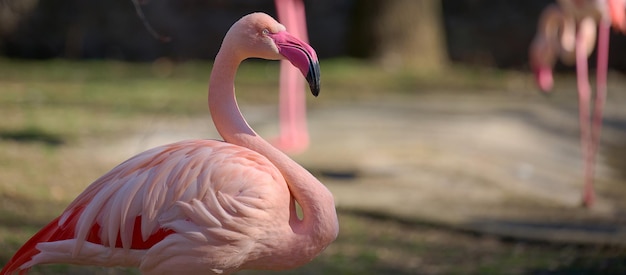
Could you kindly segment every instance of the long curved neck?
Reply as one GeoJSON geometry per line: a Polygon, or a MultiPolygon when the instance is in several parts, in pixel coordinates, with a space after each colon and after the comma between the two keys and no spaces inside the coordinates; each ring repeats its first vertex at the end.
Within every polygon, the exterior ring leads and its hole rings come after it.
{"type": "Polygon", "coordinates": [[[334,201],[332,195],[325,186],[301,166],[259,136],[252,130],[243,117],[238,107],[235,96],[234,81],[236,72],[239,65],[244,59],[235,53],[227,44],[221,48],[215,60],[210,79],[208,101],[212,118],[217,130],[226,142],[245,147],[255,151],[268,158],[282,173],[295,200],[301,205],[304,219],[300,220],[293,214],[290,222],[294,232],[301,241],[308,241],[314,245],[324,245],[317,248],[311,247],[309,252],[317,254],[337,237],[338,225],[334,201]]]}

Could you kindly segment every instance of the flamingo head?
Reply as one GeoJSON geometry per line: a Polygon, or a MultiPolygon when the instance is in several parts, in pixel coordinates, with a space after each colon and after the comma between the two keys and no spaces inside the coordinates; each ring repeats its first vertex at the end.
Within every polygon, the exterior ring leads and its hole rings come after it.
{"type": "Polygon", "coordinates": [[[536,37],[531,44],[529,55],[530,66],[534,74],[535,80],[540,90],[545,93],[549,92],[553,86],[553,79],[552,68],[555,62],[555,54],[554,45],[547,40],[541,37],[536,37]]]}
{"type": "Polygon", "coordinates": [[[237,22],[233,26],[224,39],[235,39],[231,45],[238,45],[235,50],[243,57],[255,57],[273,60],[286,59],[301,71],[308,83],[311,91],[314,96],[318,96],[320,89],[320,74],[319,61],[315,51],[311,46],[295,37],[288,32],[284,26],[268,15],[263,13],[252,13],[242,18],[237,22]]]}
{"type": "Polygon", "coordinates": [[[552,70],[550,67],[546,66],[534,66],[533,71],[535,78],[536,82],[538,86],[542,92],[547,93],[552,89],[553,85],[553,77],[552,70]]]}

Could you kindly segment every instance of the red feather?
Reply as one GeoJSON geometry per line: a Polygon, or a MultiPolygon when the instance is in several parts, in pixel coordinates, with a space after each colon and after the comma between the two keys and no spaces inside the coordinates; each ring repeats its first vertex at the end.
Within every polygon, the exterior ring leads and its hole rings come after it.
{"type": "MultiPolygon", "coordinates": [[[[18,268],[29,261],[40,252],[35,246],[39,243],[66,240],[75,238],[75,228],[83,209],[81,208],[75,210],[70,214],[65,223],[59,226],[60,217],[58,217],[51,222],[38,232],[21,247],[0,272],[0,275],[11,274],[18,270],[18,268]]],[[[141,216],[135,217],[134,228],[132,238],[131,249],[148,249],[174,232],[173,230],[160,228],[156,232],[149,236],[147,240],[142,240],[141,227],[141,216]]],[[[100,235],[101,226],[96,223],[91,228],[86,240],[88,242],[104,245],[101,240],[100,235]]],[[[119,232],[115,247],[121,248],[122,244],[119,232]]],[[[19,271],[19,274],[25,274],[29,269],[19,271]]]]}

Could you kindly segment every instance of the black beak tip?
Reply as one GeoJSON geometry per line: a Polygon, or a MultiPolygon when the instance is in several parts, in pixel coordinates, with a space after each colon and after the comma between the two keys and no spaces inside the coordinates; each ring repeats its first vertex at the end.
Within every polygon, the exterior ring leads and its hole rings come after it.
{"type": "Polygon", "coordinates": [[[308,83],[312,94],[316,97],[319,95],[320,89],[320,72],[319,63],[315,62],[310,62],[310,69],[305,78],[307,78],[306,79],[308,83]]]}
{"type": "Polygon", "coordinates": [[[308,75],[307,73],[306,79],[308,83],[312,94],[316,97],[319,95],[320,89],[320,82],[319,77],[315,77],[316,75],[317,74],[313,74],[309,73],[308,75]]]}
{"type": "Polygon", "coordinates": [[[320,89],[319,83],[318,83],[315,85],[311,84],[310,87],[311,92],[316,98],[319,95],[320,89]]]}

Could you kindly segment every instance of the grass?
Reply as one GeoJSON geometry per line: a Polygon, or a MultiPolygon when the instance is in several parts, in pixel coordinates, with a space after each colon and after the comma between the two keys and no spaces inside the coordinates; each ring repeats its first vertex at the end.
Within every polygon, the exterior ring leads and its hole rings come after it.
{"type": "MultiPolygon", "coordinates": [[[[37,61],[0,60],[0,197],[0,265],[6,262],[30,236],[63,211],[65,206],[92,181],[122,160],[109,155],[107,149],[100,148],[101,144],[138,134],[147,121],[206,116],[209,125],[206,107],[206,89],[211,63],[195,62],[176,64],[164,59],[149,65],[108,61],[77,62],[61,60],[37,61]]],[[[340,215],[341,233],[337,241],[311,263],[295,271],[280,272],[279,274],[604,274],[626,274],[626,252],[623,248],[573,246],[530,243],[501,239],[361,214],[341,210],[340,215]]],[[[365,61],[341,60],[322,61],[323,92],[315,104],[354,100],[376,100],[391,96],[403,97],[418,93],[461,90],[470,91],[526,89],[528,78],[524,73],[471,68],[455,67],[444,73],[384,70],[365,61]]],[[[250,61],[243,65],[238,78],[238,96],[243,105],[275,104],[279,63],[250,61]]],[[[139,274],[135,269],[84,267],[61,265],[47,265],[34,268],[32,274],[139,274]]],[[[241,274],[263,274],[267,272],[246,271],[241,274]]]]}

